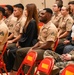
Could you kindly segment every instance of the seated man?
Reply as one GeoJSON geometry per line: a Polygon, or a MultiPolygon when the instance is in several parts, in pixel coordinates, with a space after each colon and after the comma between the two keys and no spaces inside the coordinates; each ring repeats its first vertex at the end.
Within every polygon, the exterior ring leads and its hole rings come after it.
{"type": "MultiPolygon", "coordinates": [[[[50,57],[53,58],[55,62],[55,65],[53,69],[55,68],[56,69],[58,70],[58,69],[64,69],[68,64],[74,64],[74,50],[71,51],[70,53],[67,54],[62,54],[62,55],[60,55],[52,51],[50,51],[48,50],[44,52],[44,59],[45,57],[50,57]],[[58,66],[58,69],[57,69],[58,66]],[[55,67],[56,66],[56,68],[55,67]]],[[[59,71],[56,71],[57,74],[59,71]]],[[[53,75],[56,75],[54,72],[53,75]]]]}
{"type": "MultiPolygon", "coordinates": [[[[43,54],[46,49],[52,49],[55,41],[56,41],[57,37],[57,29],[53,23],[51,22],[51,18],[53,13],[51,9],[50,8],[46,8],[42,10],[40,16],[40,21],[44,23],[44,24],[40,30],[40,32],[38,38],[39,41],[35,44],[32,48],[30,47],[19,49],[17,50],[16,55],[15,61],[13,69],[14,71],[17,71],[22,61],[26,55],[28,51],[33,50],[35,50],[38,54],[37,60],[42,60],[43,58],[43,54]]],[[[17,72],[15,72],[15,73],[16,73],[17,72]]],[[[32,75],[33,75],[33,74],[32,73],[32,75]]]]}
{"type": "Polygon", "coordinates": [[[9,35],[13,32],[15,23],[16,23],[17,18],[15,16],[14,18],[13,11],[13,6],[9,5],[7,5],[4,7],[5,11],[5,17],[6,17],[4,21],[6,24],[9,30],[9,35]]]}
{"type": "Polygon", "coordinates": [[[4,45],[7,41],[8,35],[8,28],[6,24],[5,25],[3,17],[5,13],[5,9],[1,7],[0,7],[0,53],[3,49],[4,45]]]}

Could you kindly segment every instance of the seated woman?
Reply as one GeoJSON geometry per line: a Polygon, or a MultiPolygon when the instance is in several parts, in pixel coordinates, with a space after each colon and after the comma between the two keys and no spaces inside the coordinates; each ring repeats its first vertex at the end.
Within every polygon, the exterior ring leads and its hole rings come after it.
{"type": "Polygon", "coordinates": [[[59,44],[56,50],[56,52],[61,54],[63,51],[62,50],[64,49],[60,49],[64,41],[65,41],[71,30],[72,29],[73,21],[72,17],[69,15],[69,7],[67,6],[63,6],[61,10],[62,17],[59,24],[58,33],[58,37],[60,40],[59,44]]]}
{"type": "Polygon", "coordinates": [[[14,45],[13,49],[12,47],[10,51],[9,49],[8,56],[8,64],[7,67],[8,65],[10,70],[11,70],[13,66],[16,54],[16,49],[17,51],[20,47],[20,49],[24,47],[30,47],[34,45],[37,41],[38,31],[38,18],[36,8],[33,4],[31,5],[32,4],[28,4],[27,6],[26,4],[25,15],[27,18],[25,25],[24,25],[22,37],[20,39],[17,43],[15,47],[14,45]],[[12,62],[13,62],[13,63],[12,64],[12,62]]]}

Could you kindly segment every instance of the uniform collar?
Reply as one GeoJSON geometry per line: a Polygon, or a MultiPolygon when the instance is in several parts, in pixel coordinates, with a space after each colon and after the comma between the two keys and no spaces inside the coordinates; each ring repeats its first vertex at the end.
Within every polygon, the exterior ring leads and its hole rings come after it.
{"type": "Polygon", "coordinates": [[[10,18],[14,15],[12,14],[7,18],[5,19],[12,19],[10,18]]]}
{"type": "Polygon", "coordinates": [[[57,15],[55,12],[55,16],[60,17],[58,16],[62,16],[61,15],[60,11],[57,15]]]}
{"type": "Polygon", "coordinates": [[[23,15],[19,18],[21,19],[17,19],[17,22],[20,22],[23,16],[23,15]]]}
{"type": "Polygon", "coordinates": [[[66,15],[65,17],[62,18],[66,19],[69,15],[70,14],[66,15]]]}
{"type": "Polygon", "coordinates": [[[48,26],[53,22],[49,21],[48,23],[44,24],[44,26],[48,26]]]}

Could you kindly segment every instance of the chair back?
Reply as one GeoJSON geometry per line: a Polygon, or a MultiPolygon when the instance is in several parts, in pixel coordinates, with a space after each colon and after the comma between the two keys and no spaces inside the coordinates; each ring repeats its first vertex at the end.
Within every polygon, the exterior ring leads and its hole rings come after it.
{"type": "Polygon", "coordinates": [[[38,66],[36,73],[33,75],[36,75],[37,71],[39,71],[45,74],[50,75],[51,72],[53,68],[54,64],[54,59],[53,58],[49,58],[47,57],[43,59],[38,66]]]}
{"type": "Polygon", "coordinates": [[[69,65],[65,67],[65,68],[60,75],[74,75],[74,64],[69,64],[69,65]]]}
{"type": "Polygon", "coordinates": [[[21,75],[19,74],[24,75],[24,71],[22,69],[23,65],[25,65],[30,66],[29,71],[28,69],[27,75],[29,75],[35,62],[37,57],[37,52],[36,52],[33,50],[29,52],[24,59],[20,66],[16,75],[21,75]]]}
{"type": "Polygon", "coordinates": [[[38,23],[39,29],[40,30],[43,25],[43,23],[41,22],[38,23]]]}
{"type": "Polygon", "coordinates": [[[2,70],[4,70],[6,74],[7,75],[8,75],[7,69],[6,68],[6,64],[4,63],[3,56],[6,50],[7,46],[7,42],[6,42],[0,55],[0,71],[1,75],[3,75],[2,70]]]}
{"type": "Polygon", "coordinates": [[[28,66],[32,66],[36,60],[37,56],[37,53],[34,51],[30,51],[26,56],[24,60],[23,59],[23,64],[27,64],[28,66]]]}

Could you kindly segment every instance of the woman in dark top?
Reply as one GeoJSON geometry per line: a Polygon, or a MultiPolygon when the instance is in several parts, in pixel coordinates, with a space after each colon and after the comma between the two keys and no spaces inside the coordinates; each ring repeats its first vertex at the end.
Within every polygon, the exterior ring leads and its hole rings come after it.
{"type": "Polygon", "coordinates": [[[23,34],[20,40],[19,41],[19,45],[22,47],[30,47],[34,45],[35,39],[37,39],[38,31],[38,25],[37,27],[38,23],[38,16],[36,8],[37,7],[33,4],[28,4],[26,5],[25,14],[27,18],[25,25],[24,24],[23,34]],[[22,42],[23,42],[23,43],[22,44],[22,42]]]}
{"type": "Polygon", "coordinates": [[[36,43],[38,34],[38,17],[37,10],[35,4],[28,4],[26,5],[25,14],[27,18],[23,29],[23,33],[22,36],[18,42],[17,41],[16,47],[15,47],[11,50],[9,51],[9,55],[8,62],[9,62],[8,66],[10,66],[10,71],[12,69],[14,62],[16,54],[16,52],[18,49],[22,49],[24,47],[30,47],[34,45],[36,43]],[[12,62],[13,62],[13,63],[12,64],[12,62]]]}

